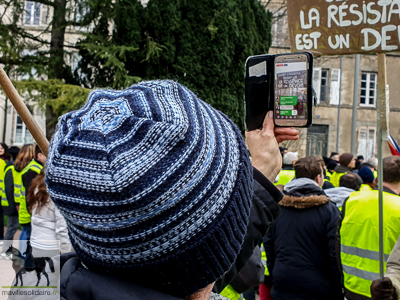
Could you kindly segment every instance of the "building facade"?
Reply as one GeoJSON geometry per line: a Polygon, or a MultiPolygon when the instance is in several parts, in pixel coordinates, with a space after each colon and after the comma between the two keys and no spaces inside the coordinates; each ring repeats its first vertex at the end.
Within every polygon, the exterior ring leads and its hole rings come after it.
{"type": "MultiPolygon", "coordinates": [[[[377,156],[377,139],[378,67],[376,55],[361,55],[359,73],[359,81],[356,87],[354,82],[355,72],[355,55],[343,55],[342,60],[342,69],[340,69],[340,56],[324,56],[314,57],[313,87],[317,95],[317,105],[313,110],[313,126],[307,129],[302,129],[299,141],[285,143],[290,151],[299,151],[299,157],[310,155],[329,156],[331,152],[335,152],[338,145],[338,153],[351,152],[351,136],[354,92],[356,89],[357,114],[355,144],[355,155],[363,155],[365,159],[377,156]],[[340,111],[340,123],[338,128],[339,95],[341,99],[340,111]]],[[[388,53],[387,58],[387,82],[389,86],[389,101],[390,105],[389,122],[389,132],[397,142],[400,142],[400,85],[398,81],[400,74],[400,53],[388,53]]],[[[264,2],[267,9],[273,12],[274,16],[272,28],[272,44],[269,54],[290,53],[290,42],[285,0],[270,0],[264,2]]],[[[387,157],[390,153],[388,145],[384,141],[383,148],[383,155],[387,157]]]]}
{"type": "MultiPolygon", "coordinates": [[[[34,142],[33,138],[11,103],[11,101],[7,99],[3,93],[0,93],[0,140],[9,145],[21,146],[25,144],[34,142]]],[[[41,36],[45,41],[50,41],[51,35],[48,27],[53,15],[53,9],[43,4],[31,1],[24,1],[25,12],[19,21],[21,27],[30,33],[36,35],[42,34],[41,36]]],[[[26,102],[27,107],[31,112],[35,120],[43,132],[46,133],[46,123],[45,112],[36,103],[26,102]]],[[[70,26],[66,28],[65,40],[65,44],[74,45],[81,36],[80,31],[82,28],[70,26]]],[[[76,67],[78,60],[78,52],[71,50],[65,58],[67,64],[73,68],[76,67]]],[[[8,75],[12,80],[30,79],[28,75],[15,74],[12,70],[8,75]]],[[[25,49],[21,55],[35,55],[36,51],[25,49]]],[[[7,13],[2,16],[2,22],[6,23],[9,16],[7,13]]],[[[74,11],[70,17],[74,17],[78,18],[79,11],[74,11]]],[[[36,70],[32,70],[33,75],[36,70]]]]}

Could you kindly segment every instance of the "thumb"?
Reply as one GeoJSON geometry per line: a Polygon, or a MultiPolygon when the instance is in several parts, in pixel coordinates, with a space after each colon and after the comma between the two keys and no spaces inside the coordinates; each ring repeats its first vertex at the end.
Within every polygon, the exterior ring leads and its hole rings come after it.
{"type": "Polygon", "coordinates": [[[263,123],[263,132],[267,133],[274,134],[274,126],[273,115],[273,111],[269,111],[266,116],[263,123]]]}
{"type": "Polygon", "coordinates": [[[392,286],[392,282],[390,278],[386,277],[384,277],[383,281],[382,279],[382,284],[384,288],[388,288],[388,289],[392,288],[393,284],[392,286]]]}

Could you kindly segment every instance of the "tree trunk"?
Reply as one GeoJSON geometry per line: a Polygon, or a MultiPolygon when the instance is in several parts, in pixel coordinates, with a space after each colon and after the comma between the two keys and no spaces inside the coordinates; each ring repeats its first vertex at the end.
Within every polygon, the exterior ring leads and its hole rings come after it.
{"type": "MultiPolygon", "coordinates": [[[[67,0],[54,0],[54,12],[51,33],[50,59],[49,70],[49,79],[63,79],[64,61],[64,48],[63,50],[65,36],[66,24],[66,8],[67,0]]],[[[46,137],[50,140],[53,135],[55,131],[56,123],[56,117],[51,106],[47,106],[46,111],[46,137]]]]}

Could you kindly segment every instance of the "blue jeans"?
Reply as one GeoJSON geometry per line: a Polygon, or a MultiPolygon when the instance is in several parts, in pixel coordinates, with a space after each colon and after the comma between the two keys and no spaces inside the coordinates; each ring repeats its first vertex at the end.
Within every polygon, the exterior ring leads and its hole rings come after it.
{"type": "Polygon", "coordinates": [[[26,250],[26,241],[30,240],[31,232],[31,225],[30,223],[28,224],[21,224],[21,225],[23,228],[21,232],[19,245],[19,249],[18,249],[22,255],[26,250]]]}
{"type": "Polygon", "coordinates": [[[19,225],[18,215],[10,215],[12,216],[7,216],[8,218],[7,225],[7,229],[4,238],[4,242],[1,253],[5,253],[7,251],[8,247],[12,245],[12,243],[15,234],[18,229],[19,225]]]}

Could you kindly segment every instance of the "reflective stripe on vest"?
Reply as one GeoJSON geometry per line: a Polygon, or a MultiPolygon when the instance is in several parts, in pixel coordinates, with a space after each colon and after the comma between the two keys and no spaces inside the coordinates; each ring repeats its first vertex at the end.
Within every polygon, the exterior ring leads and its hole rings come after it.
{"type": "Polygon", "coordinates": [[[5,188],[4,185],[4,179],[5,175],[6,163],[3,159],[0,159],[0,194],[1,196],[5,188]]]}
{"type": "MultiPolygon", "coordinates": [[[[1,200],[1,206],[9,206],[9,205],[5,191],[5,181],[4,179],[2,185],[1,200]]],[[[12,164],[5,169],[4,176],[4,178],[8,171],[11,170],[12,172],[12,176],[14,176],[14,167],[12,164]]]]}
{"type": "MultiPolygon", "coordinates": [[[[344,217],[341,225],[340,232],[341,247],[340,257],[343,268],[344,282],[345,288],[351,292],[360,295],[371,298],[370,287],[373,280],[379,278],[379,239],[378,198],[378,191],[374,190],[362,190],[351,194],[344,207],[344,217]]],[[[384,216],[383,220],[384,224],[384,259],[387,260],[400,234],[400,197],[389,193],[384,192],[384,216]]]]}
{"type": "Polygon", "coordinates": [[[221,292],[220,295],[232,300],[239,300],[243,299],[243,296],[237,292],[235,290],[229,283],[221,292]]]}
{"type": "Polygon", "coordinates": [[[344,175],[348,173],[342,173],[334,172],[330,178],[330,181],[334,187],[339,187],[340,178],[344,175]]]}
{"type": "Polygon", "coordinates": [[[278,173],[279,179],[280,180],[276,183],[273,184],[277,185],[285,185],[292,180],[295,176],[295,171],[293,170],[281,170],[279,174],[278,173]]]}
{"type": "Polygon", "coordinates": [[[33,160],[20,172],[16,172],[15,171],[16,175],[14,179],[14,198],[16,203],[18,198],[20,206],[19,211],[19,223],[22,224],[26,224],[30,223],[31,219],[31,215],[29,213],[27,209],[26,202],[26,197],[25,199],[26,193],[25,188],[22,181],[22,176],[27,172],[30,170],[34,171],[38,174],[40,173],[43,167],[35,161],[33,160]]]}
{"type": "Polygon", "coordinates": [[[260,249],[261,251],[261,256],[262,262],[265,268],[264,276],[265,274],[265,276],[269,276],[270,275],[267,265],[267,258],[265,248],[262,242],[260,249]]]}

